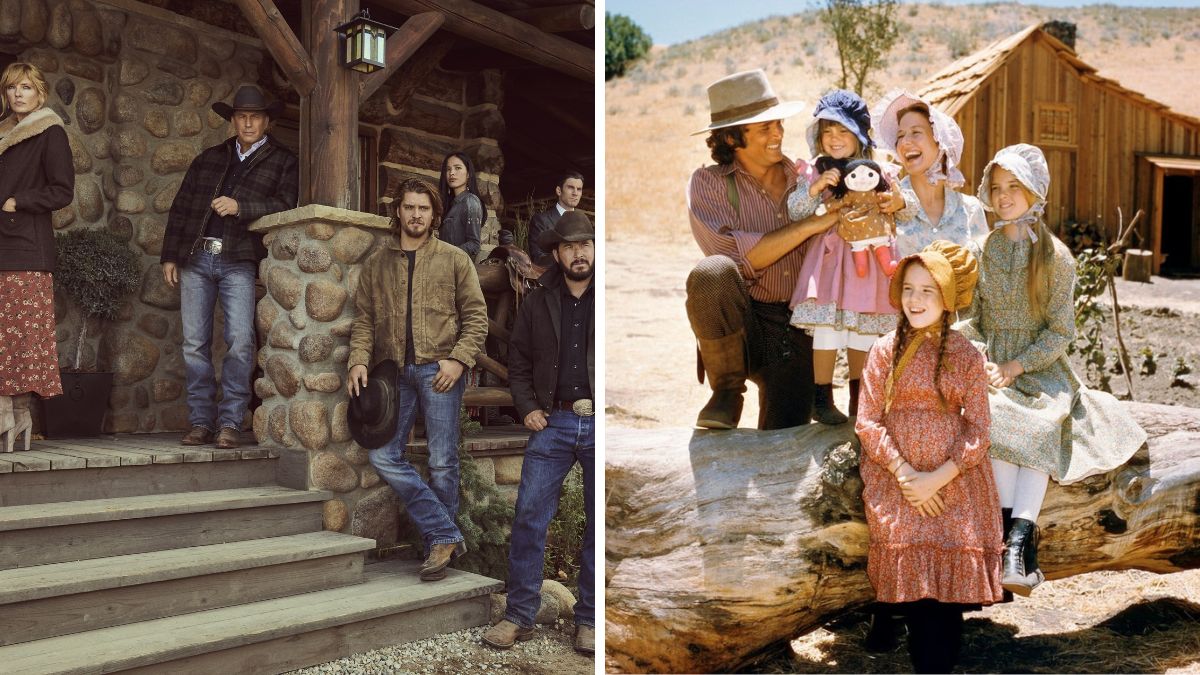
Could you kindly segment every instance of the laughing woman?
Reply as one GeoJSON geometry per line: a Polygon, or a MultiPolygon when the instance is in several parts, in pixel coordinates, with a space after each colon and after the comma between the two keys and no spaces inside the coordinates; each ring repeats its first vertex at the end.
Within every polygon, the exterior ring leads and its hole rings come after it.
{"type": "Polygon", "coordinates": [[[963,151],[963,134],[954,119],[919,97],[903,91],[896,91],[885,96],[872,112],[872,122],[878,133],[878,146],[894,154],[907,175],[900,181],[900,191],[908,206],[917,206],[902,213],[916,212],[908,221],[897,218],[897,248],[900,256],[912,255],[922,250],[935,240],[947,240],[968,248],[978,255],[980,243],[988,231],[984,209],[977,198],[957,191],[966,182],[958,166],[963,151]]]}
{"type": "Polygon", "coordinates": [[[442,241],[458,247],[468,254],[474,262],[480,250],[481,240],[481,229],[485,213],[478,189],[475,169],[469,157],[464,152],[453,152],[444,158],[441,171],[439,185],[442,201],[446,208],[438,236],[442,241]]]}
{"type": "MultiPolygon", "coordinates": [[[[52,279],[56,258],[51,212],[69,205],[73,200],[74,174],[72,155],[61,117],[45,106],[49,88],[40,70],[34,65],[19,62],[8,65],[0,78],[3,93],[0,123],[0,300],[0,400],[34,392],[46,397],[62,393],[57,361],[52,279]]],[[[17,409],[28,406],[18,401],[17,409]]]]}

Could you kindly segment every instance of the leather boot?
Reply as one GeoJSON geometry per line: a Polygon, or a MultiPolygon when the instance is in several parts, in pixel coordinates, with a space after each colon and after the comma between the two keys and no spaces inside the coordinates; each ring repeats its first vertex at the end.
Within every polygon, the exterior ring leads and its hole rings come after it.
{"type": "Polygon", "coordinates": [[[848,379],[849,397],[848,417],[857,417],[861,380],[859,379],[848,379]]]}
{"type": "Polygon", "coordinates": [[[745,355],[745,331],[739,332],[717,339],[699,339],[701,358],[713,394],[699,414],[696,426],[709,429],[732,429],[737,427],[743,407],[743,394],[746,390],[747,369],[745,355]]]}
{"type": "Polygon", "coordinates": [[[818,422],[829,425],[836,425],[846,423],[849,419],[835,408],[831,384],[815,384],[814,391],[813,418],[818,422]]]}
{"type": "MultiPolygon", "coordinates": [[[[1002,508],[1002,542],[1007,545],[1007,533],[1011,530],[1012,524],[1012,508],[1002,508]]],[[[1009,603],[1014,601],[1013,593],[1005,588],[1002,594],[1002,598],[1001,603],[1009,603]]]]}
{"type": "Polygon", "coordinates": [[[871,616],[868,632],[864,641],[864,648],[870,653],[888,653],[894,651],[899,645],[903,624],[892,614],[891,610],[883,607],[877,607],[871,616]]]}
{"type": "Polygon", "coordinates": [[[1044,581],[1044,574],[1037,568],[1036,549],[1038,542],[1037,525],[1031,521],[1021,518],[1014,518],[1008,537],[1003,556],[1002,584],[1005,589],[1027,598],[1036,586],[1044,581]]]}

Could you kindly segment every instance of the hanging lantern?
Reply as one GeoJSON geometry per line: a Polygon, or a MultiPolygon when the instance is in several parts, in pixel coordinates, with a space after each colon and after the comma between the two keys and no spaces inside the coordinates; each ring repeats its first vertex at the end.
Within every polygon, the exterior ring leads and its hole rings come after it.
{"type": "Polygon", "coordinates": [[[385,67],[385,50],[387,37],[397,29],[393,27],[370,19],[368,10],[363,9],[358,17],[336,28],[342,47],[342,64],[347,67],[365,73],[370,73],[385,67]]]}

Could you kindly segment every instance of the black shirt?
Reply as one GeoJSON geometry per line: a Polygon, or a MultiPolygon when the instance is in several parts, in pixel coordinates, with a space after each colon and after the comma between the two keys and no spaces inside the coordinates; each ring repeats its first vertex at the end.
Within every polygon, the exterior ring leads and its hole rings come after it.
{"type": "Polygon", "coordinates": [[[556,399],[565,402],[593,398],[587,364],[587,352],[588,340],[593,331],[594,309],[594,289],[591,283],[580,298],[573,297],[565,282],[561,285],[560,304],[561,309],[558,380],[556,386],[556,399]]]}
{"type": "Polygon", "coordinates": [[[413,276],[415,267],[416,255],[416,251],[404,251],[408,259],[408,276],[407,299],[406,322],[406,338],[405,365],[411,365],[415,364],[415,353],[413,335],[413,322],[412,318],[413,304],[413,276]]]}

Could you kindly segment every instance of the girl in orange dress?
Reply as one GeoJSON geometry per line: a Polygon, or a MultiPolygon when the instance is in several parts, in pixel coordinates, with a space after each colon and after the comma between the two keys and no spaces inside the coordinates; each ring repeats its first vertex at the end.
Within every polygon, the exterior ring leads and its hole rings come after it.
{"type": "Polygon", "coordinates": [[[998,496],[989,459],[989,411],[984,357],[964,336],[950,328],[955,312],[969,306],[977,277],[977,261],[967,249],[946,241],[936,241],[918,254],[902,259],[890,284],[890,303],[902,312],[897,329],[877,341],[868,355],[856,428],[862,447],[860,469],[864,484],[863,496],[870,537],[867,572],[880,603],[886,603],[908,623],[910,655],[916,672],[949,672],[957,660],[964,610],[1001,601],[1001,527],[998,496]]]}

